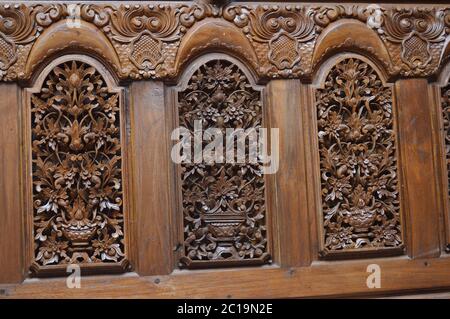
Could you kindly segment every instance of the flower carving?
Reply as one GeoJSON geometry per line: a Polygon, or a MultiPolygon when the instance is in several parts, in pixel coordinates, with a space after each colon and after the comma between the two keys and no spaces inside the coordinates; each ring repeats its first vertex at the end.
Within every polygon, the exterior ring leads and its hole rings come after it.
{"type": "Polygon", "coordinates": [[[395,147],[395,136],[392,128],[393,124],[391,90],[383,85],[377,74],[369,64],[355,58],[347,58],[334,66],[328,75],[323,88],[316,92],[322,192],[323,225],[325,238],[323,255],[331,251],[349,250],[360,248],[397,247],[402,244],[400,229],[399,200],[395,147]]]}
{"type": "Polygon", "coordinates": [[[110,93],[103,78],[94,67],[82,62],[70,61],[55,67],[46,78],[40,92],[31,95],[32,144],[35,253],[35,262],[40,266],[80,262],[92,263],[101,262],[117,262],[124,259],[121,160],[119,102],[118,93],[110,93]]]}
{"type": "MultiPolygon", "coordinates": [[[[181,262],[185,267],[201,264],[215,265],[216,261],[229,262],[247,262],[252,260],[261,263],[270,260],[267,250],[265,201],[264,192],[264,179],[260,172],[260,163],[242,163],[236,164],[208,162],[195,164],[182,163],[182,199],[184,218],[184,250],[181,262]]],[[[260,128],[262,120],[262,108],[260,92],[253,89],[244,74],[235,64],[222,60],[213,60],[200,67],[190,80],[186,89],[178,94],[180,124],[193,133],[195,120],[202,120],[203,129],[214,128],[221,129],[224,134],[227,128],[260,128]]]]}

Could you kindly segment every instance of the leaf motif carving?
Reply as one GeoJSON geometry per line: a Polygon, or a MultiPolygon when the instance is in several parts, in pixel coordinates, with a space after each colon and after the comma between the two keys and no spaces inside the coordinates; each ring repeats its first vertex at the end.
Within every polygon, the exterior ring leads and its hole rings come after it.
{"type": "MultiPolygon", "coordinates": [[[[218,261],[245,263],[252,259],[267,262],[270,258],[267,251],[267,235],[264,178],[261,174],[261,163],[252,163],[248,161],[239,164],[204,162],[196,164],[182,163],[182,199],[184,219],[184,252],[181,261],[185,266],[206,262],[211,265],[218,261]]],[[[213,60],[200,67],[190,80],[186,89],[178,94],[180,125],[193,132],[195,120],[202,120],[203,129],[214,128],[221,130],[225,140],[226,128],[259,129],[262,122],[262,112],[261,93],[253,89],[243,72],[235,65],[224,60],[213,60]]],[[[232,153],[237,154],[234,143],[232,153]]],[[[209,143],[205,140],[203,148],[209,143]]]]}
{"type": "Polygon", "coordinates": [[[35,250],[35,262],[42,266],[72,263],[89,263],[118,262],[124,259],[123,226],[123,192],[121,169],[122,162],[120,140],[120,110],[118,93],[110,93],[103,78],[95,68],[85,63],[74,61],[69,61],[54,68],[47,77],[40,92],[31,95],[32,156],[35,250]]]}
{"type": "Polygon", "coordinates": [[[326,77],[325,87],[316,92],[322,195],[323,224],[325,235],[325,249],[329,251],[350,250],[361,248],[373,248],[396,247],[402,244],[399,209],[399,199],[395,144],[395,134],[393,130],[392,93],[390,88],[384,87],[376,72],[369,64],[354,58],[347,58],[334,66],[326,77]]]}

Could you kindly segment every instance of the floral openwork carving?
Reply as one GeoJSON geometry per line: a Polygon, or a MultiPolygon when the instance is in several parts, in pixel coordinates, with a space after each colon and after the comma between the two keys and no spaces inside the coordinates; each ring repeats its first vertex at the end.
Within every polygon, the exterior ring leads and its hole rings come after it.
{"type": "Polygon", "coordinates": [[[450,84],[449,84],[441,89],[441,101],[442,101],[441,105],[442,109],[443,129],[443,138],[445,142],[445,154],[447,169],[448,187],[449,195],[450,197],[450,84]]]}
{"type": "Polygon", "coordinates": [[[398,247],[402,245],[399,208],[399,198],[396,159],[395,134],[393,130],[392,93],[390,88],[384,87],[378,75],[369,64],[354,58],[347,58],[334,66],[326,77],[324,88],[316,92],[321,177],[324,242],[323,254],[339,251],[354,251],[360,248],[381,248],[398,247]]]}
{"type": "MultiPolygon", "coordinates": [[[[216,163],[212,161],[192,164],[182,163],[182,200],[184,220],[184,250],[181,262],[186,266],[211,265],[220,265],[224,263],[260,263],[268,261],[269,257],[267,243],[265,194],[265,183],[261,171],[261,162],[251,163],[247,157],[245,163],[216,163]]],[[[259,129],[262,123],[262,111],[261,92],[253,89],[245,75],[236,65],[224,60],[212,60],[199,68],[189,81],[186,89],[178,94],[180,125],[194,133],[194,121],[201,120],[202,129],[215,128],[223,132],[224,140],[226,128],[259,129]]],[[[204,137],[203,148],[208,144],[208,139],[204,137]]],[[[233,155],[237,153],[233,148],[233,155]]]]}
{"type": "Polygon", "coordinates": [[[102,76],[94,67],[83,62],[69,61],[56,66],[47,76],[40,91],[31,95],[32,172],[33,184],[32,193],[33,199],[35,267],[73,263],[116,263],[125,261],[124,242],[124,232],[121,138],[120,129],[120,94],[110,92],[102,76]]]}

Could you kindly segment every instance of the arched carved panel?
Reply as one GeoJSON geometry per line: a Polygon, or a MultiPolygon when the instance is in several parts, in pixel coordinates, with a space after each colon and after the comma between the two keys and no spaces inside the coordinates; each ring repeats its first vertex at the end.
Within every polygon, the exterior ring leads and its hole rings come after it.
{"type": "Polygon", "coordinates": [[[103,267],[117,271],[123,270],[128,264],[125,246],[124,214],[125,208],[123,172],[124,162],[122,151],[122,91],[118,88],[111,88],[103,74],[105,70],[89,59],[63,59],[57,60],[44,71],[45,76],[35,88],[28,90],[30,139],[29,144],[31,151],[30,212],[33,238],[32,257],[32,270],[39,275],[54,274],[65,270],[68,264],[78,264],[92,271],[99,267],[103,267]]]}
{"type": "MultiPolygon", "coordinates": [[[[268,238],[268,227],[265,194],[265,179],[261,169],[262,162],[251,162],[247,156],[244,163],[237,163],[237,143],[234,143],[232,149],[236,163],[203,160],[198,163],[181,163],[181,184],[183,219],[183,251],[180,261],[182,266],[193,267],[210,267],[228,265],[262,264],[270,261],[270,254],[268,238]]],[[[223,146],[227,145],[226,136],[227,129],[258,129],[262,127],[263,117],[262,91],[252,85],[244,72],[235,64],[224,59],[217,58],[201,64],[188,80],[187,85],[177,93],[179,125],[194,135],[195,129],[195,121],[201,121],[201,129],[205,131],[212,128],[223,133],[223,146]]],[[[211,141],[204,132],[202,145],[203,149],[211,141]]],[[[249,138],[246,143],[247,150],[251,142],[249,138]]]]}
{"type": "Polygon", "coordinates": [[[441,132],[439,137],[440,147],[442,178],[442,188],[443,206],[446,235],[446,249],[447,253],[450,252],[450,218],[449,214],[450,184],[450,83],[448,79],[448,71],[450,66],[448,64],[444,69],[441,75],[445,79],[441,79],[441,83],[437,87],[438,94],[440,98],[439,108],[437,114],[439,120],[441,132]]]}
{"type": "Polygon", "coordinates": [[[396,142],[392,101],[392,89],[384,85],[377,73],[370,64],[355,57],[348,57],[336,63],[326,76],[323,87],[316,91],[316,108],[317,112],[322,206],[321,252],[322,256],[339,256],[343,257],[360,252],[378,253],[400,251],[403,245],[400,217],[399,185],[397,167],[396,142]]]}

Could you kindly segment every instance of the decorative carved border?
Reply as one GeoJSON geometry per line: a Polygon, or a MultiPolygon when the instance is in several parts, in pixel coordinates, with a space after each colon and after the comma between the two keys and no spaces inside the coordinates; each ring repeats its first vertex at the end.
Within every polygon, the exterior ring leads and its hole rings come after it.
{"type": "Polygon", "coordinates": [[[442,62],[448,59],[448,35],[450,31],[450,7],[423,5],[418,8],[411,5],[322,5],[266,4],[262,3],[244,4],[222,1],[195,0],[190,4],[177,2],[157,4],[153,2],[134,4],[88,4],[12,3],[0,5],[0,81],[29,80],[41,62],[62,51],[82,50],[97,56],[108,63],[120,79],[138,80],[147,78],[171,80],[179,76],[186,61],[192,58],[193,53],[206,51],[229,52],[251,63],[260,79],[277,78],[310,78],[316,68],[332,51],[344,48],[381,61],[389,77],[422,77],[434,75],[442,62]],[[373,45],[368,47],[361,35],[352,39],[334,39],[325,35],[339,23],[344,25],[352,21],[360,22],[362,28],[358,31],[380,40],[383,46],[373,45]],[[59,36],[38,45],[39,40],[45,34],[50,34],[56,28],[60,31],[81,30],[77,37],[72,32],[59,32],[59,36]],[[231,40],[217,39],[217,30],[227,30],[237,36],[231,40]],[[202,28],[198,28],[199,21],[209,20],[228,24],[220,29],[212,23],[202,28]],[[317,51],[323,41],[327,42],[327,51],[321,53],[317,51]],[[184,42],[201,31],[198,41],[184,42]],[[91,37],[85,29],[96,30],[97,36],[91,37]],[[99,33],[103,33],[105,39],[96,39],[99,33]]]}

